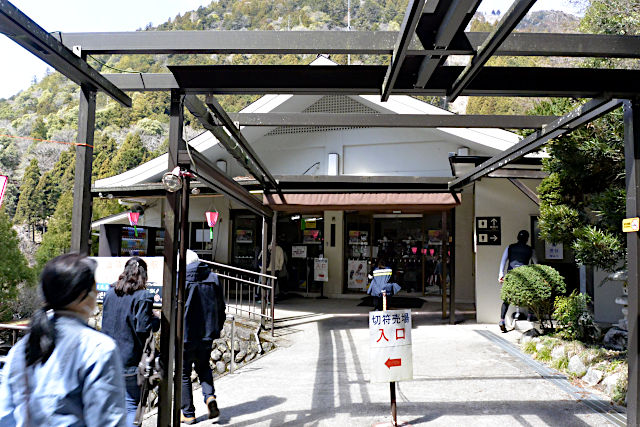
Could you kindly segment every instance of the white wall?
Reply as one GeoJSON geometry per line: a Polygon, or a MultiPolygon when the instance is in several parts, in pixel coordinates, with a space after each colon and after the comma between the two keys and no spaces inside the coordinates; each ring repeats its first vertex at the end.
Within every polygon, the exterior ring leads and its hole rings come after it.
{"type": "MultiPolygon", "coordinates": [[[[522,193],[506,179],[496,179],[486,178],[475,184],[475,217],[492,216],[501,217],[501,246],[477,246],[475,262],[476,280],[476,306],[478,322],[493,323],[499,320],[501,301],[499,295],[498,272],[500,260],[504,249],[510,244],[515,242],[518,231],[523,229],[530,232],[530,217],[539,213],[538,206],[522,193]]],[[[473,226],[475,230],[475,218],[473,226]]]]}
{"type": "Polygon", "coordinates": [[[301,175],[316,162],[320,164],[306,173],[309,175],[326,175],[328,154],[337,152],[340,156],[340,174],[350,175],[450,176],[452,176],[448,161],[448,153],[456,151],[461,145],[458,138],[450,137],[441,132],[427,133],[423,130],[409,129],[354,129],[350,130],[271,135],[266,136],[251,144],[273,175],[301,175]]]}
{"type": "Polygon", "coordinates": [[[471,303],[475,302],[475,295],[474,254],[473,249],[474,217],[473,213],[474,207],[474,202],[473,185],[466,188],[461,196],[461,204],[455,208],[455,236],[454,240],[455,250],[455,276],[456,298],[456,302],[466,302],[471,303]]]}

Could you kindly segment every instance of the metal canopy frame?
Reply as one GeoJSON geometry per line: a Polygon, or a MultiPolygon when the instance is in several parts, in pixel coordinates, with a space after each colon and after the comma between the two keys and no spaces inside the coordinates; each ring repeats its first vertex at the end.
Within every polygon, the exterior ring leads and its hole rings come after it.
{"type": "MultiPolygon", "coordinates": [[[[299,54],[313,54],[392,55],[399,32],[317,31],[231,31],[160,31],[73,33],[59,33],[52,35],[69,49],[75,48],[88,55],[131,54],[267,54],[276,55],[299,54]]],[[[589,34],[521,33],[511,33],[492,55],[497,56],[548,56],[581,57],[640,58],[640,36],[589,34]]],[[[447,55],[476,55],[479,48],[488,37],[489,32],[466,32],[459,37],[463,41],[444,49],[425,49],[414,36],[408,47],[406,56],[447,55]]]]}
{"type": "Polygon", "coordinates": [[[124,106],[131,107],[132,102],[130,97],[81,59],[12,4],[5,0],[0,0],[0,33],[5,35],[77,84],[86,86],[90,91],[101,90],[124,106]]]}
{"type": "Polygon", "coordinates": [[[242,126],[259,126],[263,127],[276,126],[303,127],[347,127],[404,128],[494,128],[517,129],[536,129],[541,128],[558,117],[555,116],[497,115],[468,115],[446,114],[365,114],[351,113],[345,114],[323,113],[229,113],[230,119],[242,126]]]}
{"type": "MultiPolygon", "coordinates": [[[[194,169],[211,187],[232,193],[242,203],[252,204],[231,180],[221,174],[199,153],[186,151],[181,135],[183,97],[198,94],[378,94],[385,100],[391,95],[470,96],[517,96],[595,98],[576,110],[549,123],[510,149],[486,161],[470,173],[451,182],[448,189],[455,190],[484,176],[495,174],[497,169],[540,147],[551,139],[566,133],[618,107],[622,99],[633,100],[625,105],[625,137],[629,216],[638,215],[640,152],[640,71],[570,68],[486,67],[487,60],[494,55],[514,55],[640,58],[640,37],[561,34],[510,34],[532,0],[519,0],[492,34],[463,32],[481,0],[410,0],[400,33],[317,32],[299,33],[275,32],[161,32],[60,34],[58,40],[45,32],[6,0],[0,0],[0,29],[15,41],[82,86],[79,120],[80,134],[91,140],[94,129],[95,92],[101,89],[122,104],[130,106],[132,101],[122,91],[172,91],[169,169],[177,165],[194,169]],[[171,74],[139,74],[100,75],[85,62],[87,55],[111,53],[151,54],[164,53],[245,53],[278,54],[323,53],[393,55],[388,66],[191,66],[171,66],[171,74]],[[447,66],[445,60],[449,55],[474,55],[469,67],[447,66]]],[[[628,422],[634,426],[640,419],[638,349],[638,234],[630,235],[628,248],[630,312],[628,422]]],[[[169,331],[168,319],[176,319],[177,308],[174,302],[176,263],[179,203],[176,194],[167,196],[169,208],[165,215],[168,242],[165,246],[165,281],[163,315],[163,331],[169,331]]],[[[87,182],[90,178],[92,150],[82,146],[75,186],[83,193],[78,200],[82,208],[74,208],[73,247],[85,252],[90,202],[86,202],[87,182]]],[[[209,127],[230,134],[228,141],[245,142],[231,117],[211,102],[209,111],[199,115],[209,127]]],[[[251,162],[260,185],[267,191],[275,189],[271,176],[256,157],[251,162]]],[[[159,425],[167,425],[170,419],[171,393],[165,385],[161,397],[159,425]]],[[[450,300],[450,322],[455,323],[455,289],[452,285],[450,300]]],[[[173,347],[174,334],[161,340],[164,351],[173,347]]],[[[425,122],[472,120],[423,118],[425,122]]],[[[253,207],[264,217],[270,213],[261,209],[257,200],[249,195],[258,205],[253,207]]],[[[289,126],[304,119],[292,116],[289,126]]],[[[253,116],[266,127],[268,119],[253,116]]],[[[179,411],[175,408],[173,418],[175,422],[179,411]]],[[[416,123],[419,119],[407,119],[408,123],[416,123]]],[[[180,365],[180,356],[176,354],[176,365],[180,365]]],[[[316,124],[323,119],[315,116],[316,124]]]]}

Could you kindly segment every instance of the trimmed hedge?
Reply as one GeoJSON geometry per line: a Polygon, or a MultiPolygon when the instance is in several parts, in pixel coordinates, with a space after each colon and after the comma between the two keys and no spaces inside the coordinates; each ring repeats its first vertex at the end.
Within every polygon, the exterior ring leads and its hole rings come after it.
{"type": "Polygon", "coordinates": [[[566,286],[563,277],[553,267],[538,264],[534,265],[522,266],[509,271],[505,277],[501,291],[501,299],[511,304],[522,307],[526,307],[533,312],[540,321],[542,329],[552,329],[551,317],[554,309],[554,303],[555,297],[566,293],[566,286]]]}

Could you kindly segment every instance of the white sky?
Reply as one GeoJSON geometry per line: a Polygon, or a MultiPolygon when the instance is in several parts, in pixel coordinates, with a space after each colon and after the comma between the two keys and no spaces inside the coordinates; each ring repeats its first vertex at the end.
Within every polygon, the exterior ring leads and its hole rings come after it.
{"type": "MultiPolygon", "coordinates": [[[[115,0],[96,2],[88,0],[12,0],[12,3],[48,32],[59,31],[65,32],[130,31],[145,27],[149,22],[157,25],[184,12],[197,9],[200,5],[208,5],[211,0],[115,0]]],[[[39,79],[44,75],[47,65],[3,35],[0,35],[0,50],[3,60],[0,64],[0,98],[7,98],[28,87],[35,76],[39,79]]],[[[532,10],[556,9],[578,14],[579,10],[571,4],[571,0],[538,0],[532,10]]],[[[487,13],[499,9],[502,13],[506,12],[513,0],[483,0],[478,10],[487,13]]]]}

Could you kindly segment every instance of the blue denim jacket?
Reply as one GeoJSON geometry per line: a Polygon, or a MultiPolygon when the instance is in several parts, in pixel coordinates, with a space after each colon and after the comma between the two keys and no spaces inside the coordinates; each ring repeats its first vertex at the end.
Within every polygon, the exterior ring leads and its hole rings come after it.
{"type": "Polygon", "coordinates": [[[10,351],[4,367],[0,375],[0,427],[29,425],[34,426],[126,426],[125,391],[121,362],[117,346],[111,338],[94,330],[77,318],[64,315],[56,316],[56,347],[46,363],[25,367],[25,346],[28,341],[28,335],[17,343],[10,351]],[[27,420],[27,406],[29,411],[27,420]]]}

